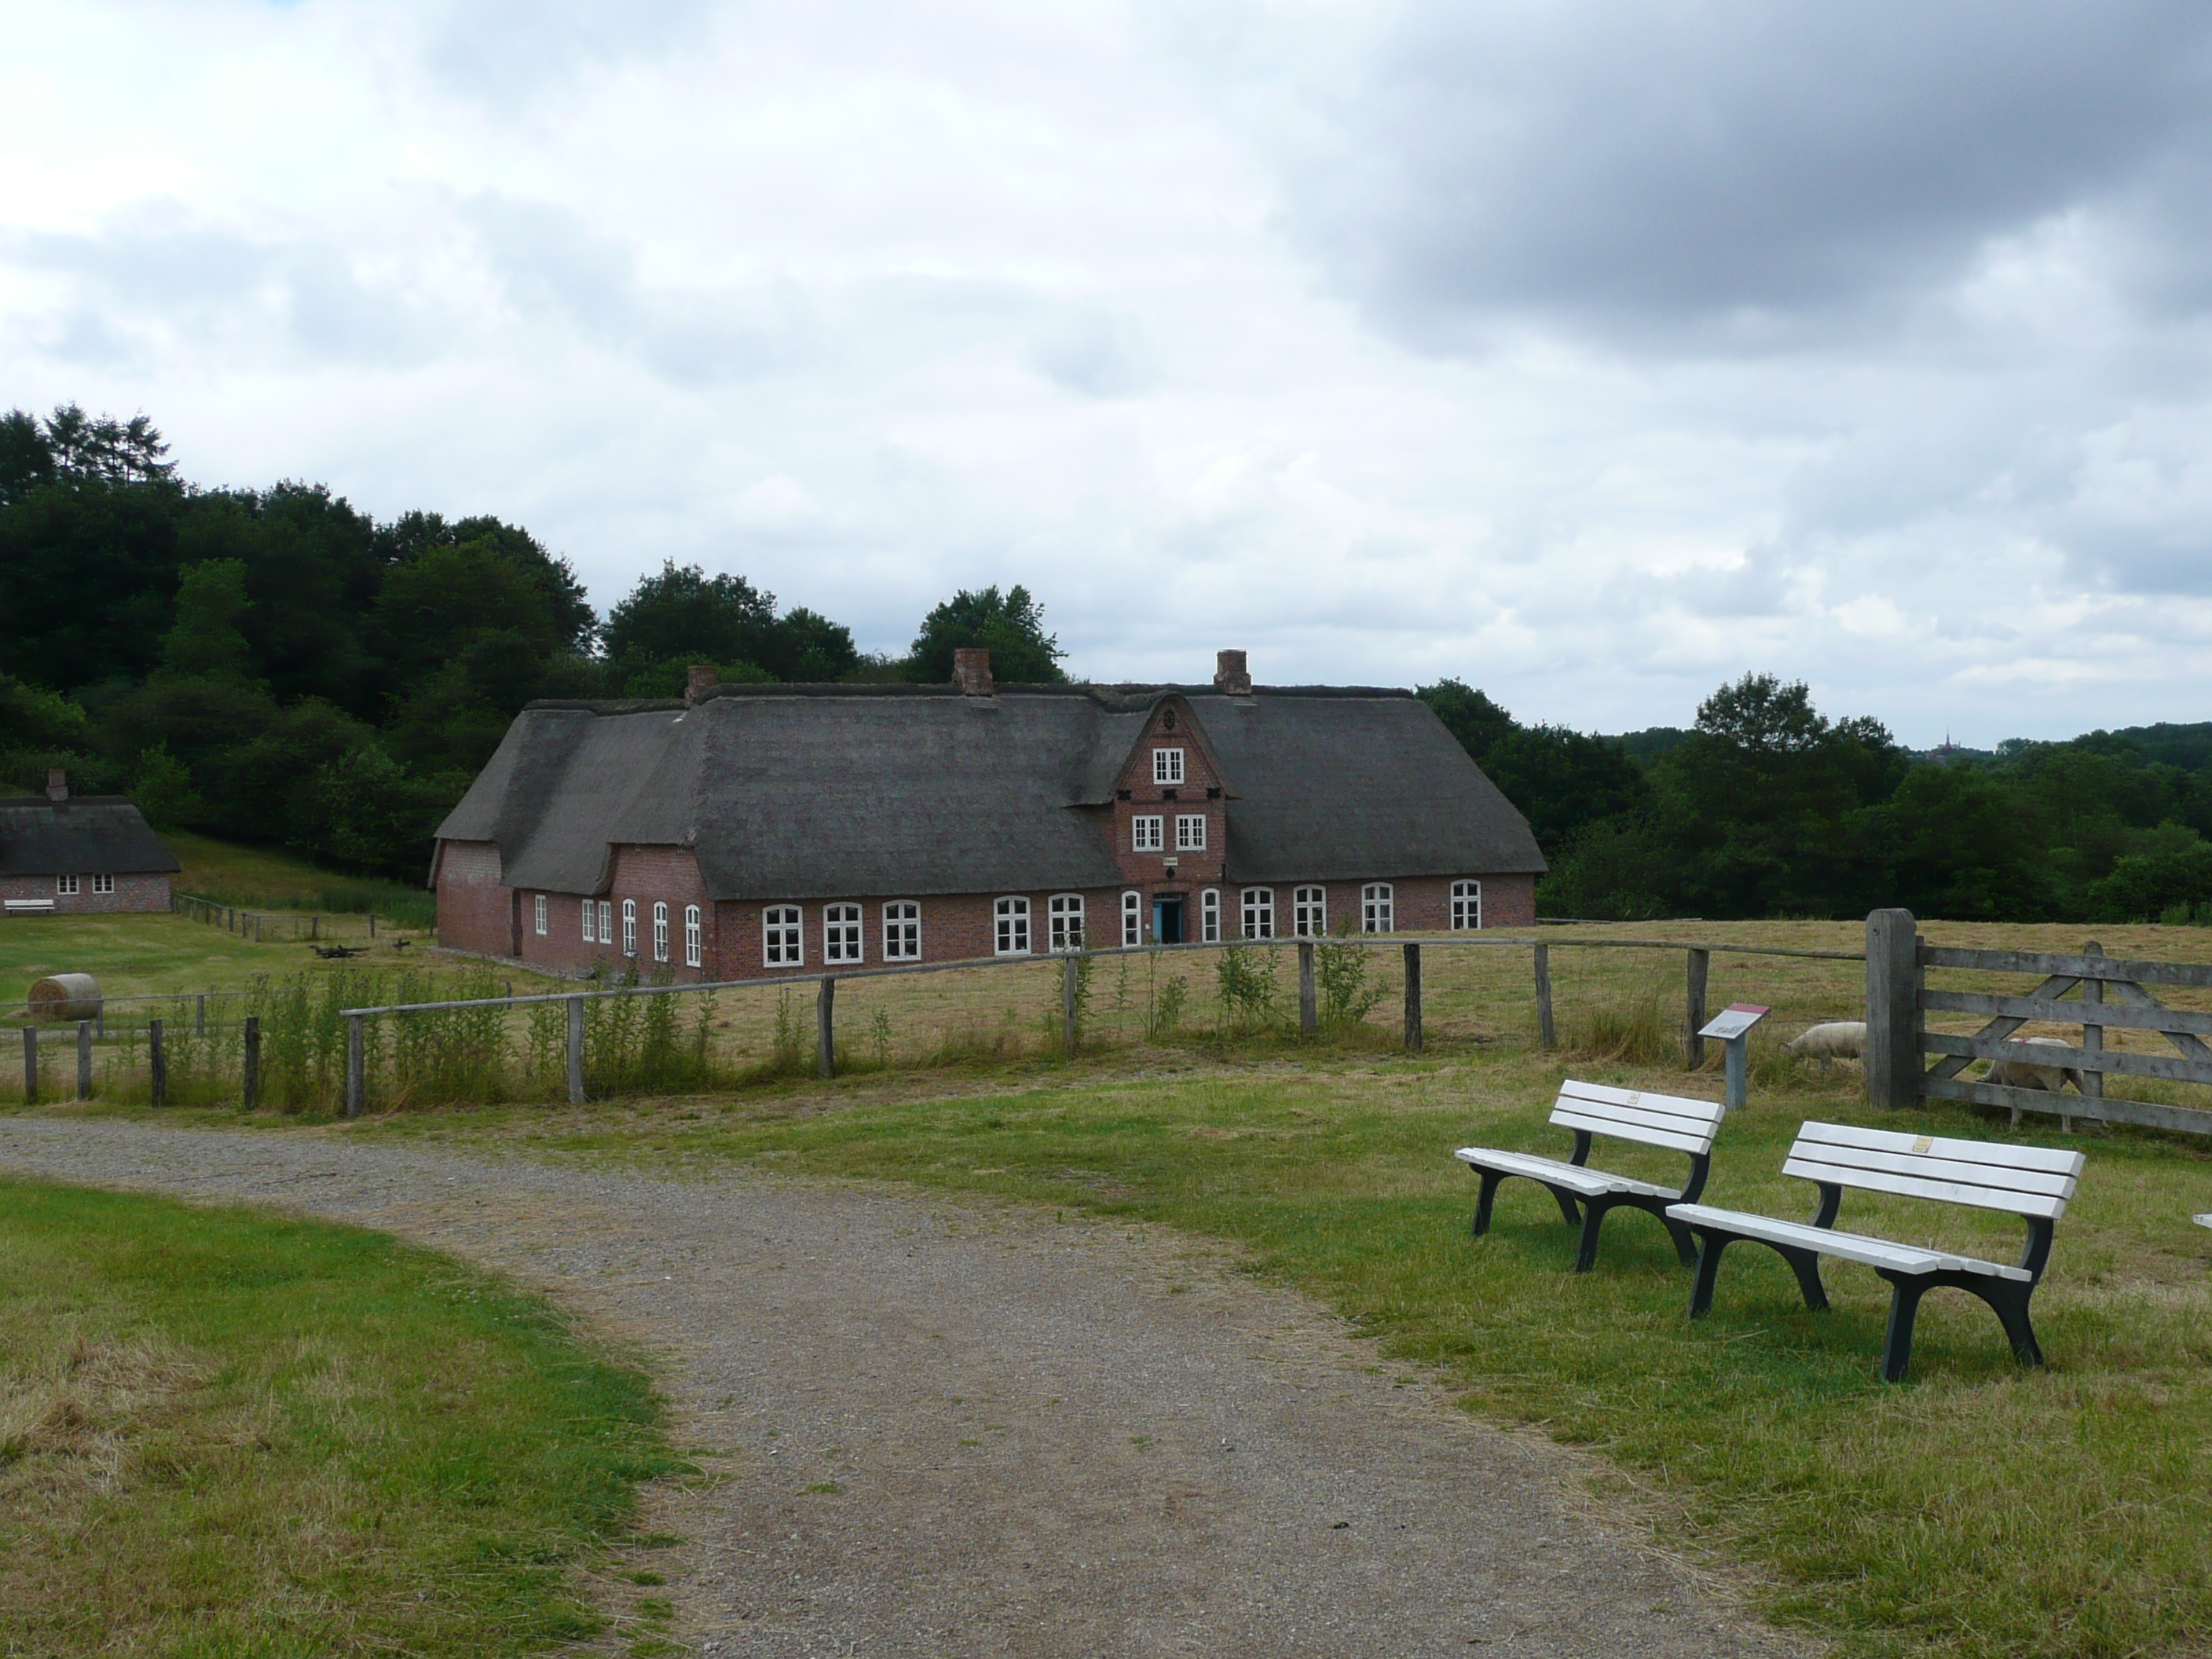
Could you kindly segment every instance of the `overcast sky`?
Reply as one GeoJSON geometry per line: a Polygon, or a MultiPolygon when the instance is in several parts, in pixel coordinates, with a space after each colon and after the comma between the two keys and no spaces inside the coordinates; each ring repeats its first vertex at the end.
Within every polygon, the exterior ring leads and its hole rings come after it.
{"type": "Polygon", "coordinates": [[[1913,745],[2212,717],[2212,6],[2127,0],[1420,3],[720,4],[712,0],[0,0],[0,404],[150,414],[198,482],[320,481],[380,517],[416,507],[520,521],[574,563],[603,611],[665,557],[739,573],[892,650],[955,587],[1027,582],[1085,678],[1204,679],[1218,646],[1245,647],[1262,682],[1475,683],[1522,717],[1609,731],[1688,722],[1704,694],[1749,668],[1808,679],[1829,712],[1875,714],[1913,745]]]}

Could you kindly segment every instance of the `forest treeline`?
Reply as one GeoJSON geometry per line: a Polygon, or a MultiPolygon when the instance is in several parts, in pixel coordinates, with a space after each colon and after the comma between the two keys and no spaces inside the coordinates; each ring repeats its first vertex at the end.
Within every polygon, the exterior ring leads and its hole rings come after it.
{"type": "MultiPolygon", "coordinates": [[[[159,825],[293,847],[337,866],[421,878],[434,825],[460,796],[525,702],[543,697],[676,696],[694,661],[736,681],[948,679],[956,647],[987,645],[1001,681],[1061,681],[1060,650],[1025,588],[957,592],[923,617],[905,654],[864,654],[845,626],[731,575],[666,562],[599,617],[569,567],[520,526],[418,510],[380,522],[319,485],[204,489],[179,479],[159,432],[143,416],[121,423],[67,406],[47,416],[0,415],[0,785],[33,789],[58,765],[84,790],[130,793],[159,825]]],[[[1714,692],[1689,730],[1659,729],[1611,738],[1518,721],[1479,690],[1448,678],[1419,693],[1529,820],[1553,868],[1539,892],[1543,914],[1604,918],[1846,916],[1897,903],[1928,917],[2021,920],[2212,919],[2212,725],[2095,733],[2065,743],[2009,742],[1986,761],[1916,761],[1875,720],[1823,715],[1802,686],[1754,675],[1714,692]]]]}

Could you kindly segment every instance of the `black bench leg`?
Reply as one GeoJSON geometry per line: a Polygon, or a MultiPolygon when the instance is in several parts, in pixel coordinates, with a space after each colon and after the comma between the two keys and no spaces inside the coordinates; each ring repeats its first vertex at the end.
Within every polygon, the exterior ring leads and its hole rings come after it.
{"type": "Polygon", "coordinates": [[[1578,1273],[1589,1272],[1595,1263],[1601,1224],[1609,1207],[1591,1200],[1583,1200],[1583,1213],[1574,1271],[1578,1273]]]}
{"type": "Polygon", "coordinates": [[[1701,1318],[1711,1309],[1717,1269],[1722,1254],[1732,1238],[1706,1232],[1699,1236],[1699,1246],[1689,1308],[1689,1318],[1701,1318]]]}
{"type": "Polygon", "coordinates": [[[1779,1252],[1793,1268],[1808,1310],[1824,1310],[1830,1307],[1819,1272],[1818,1255],[1813,1251],[1793,1248],[1780,1248],[1779,1252]]]}
{"type": "Polygon", "coordinates": [[[1500,1173],[1477,1170],[1480,1185],[1477,1206],[1470,1234],[1476,1238],[1485,1235],[1490,1228],[1493,1200],[1497,1188],[1503,1177],[1500,1173]]]}
{"type": "Polygon", "coordinates": [[[1662,1214],[1662,1218],[1672,1239],[1681,1266],[1693,1269],[1697,1264],[1698,1254],[1695,1239],[1686,1225],[1667,1218],[1662,1214]]]}
{"type": "Polygon", "coordinates": [[[1882,1360],[1883,1380],[1893,1383],[1903,1381],[1908,1366],[1917,1306],[1928,1285],[1924,1280],[1899,1276],[1891,1279],[1894,1289],[1882,1360]]]}
{"type": "Polygon", "coordinates": [[[1998,1315],[2018,1360],[2025,1366],[2039,1367],[2045,1363],[2030,1322],[2028,1306],[2032,1287],[2015,1284],[2007,1284],[1979,1292],[1998,1315]]]}
{"type": "Polygon", "coordinates": [[[1564,1188],[1554,1186],[1549,1188],[1569,1225],[1579,1225],[1583,1218],[1576,1198],[1564,1188]]]}

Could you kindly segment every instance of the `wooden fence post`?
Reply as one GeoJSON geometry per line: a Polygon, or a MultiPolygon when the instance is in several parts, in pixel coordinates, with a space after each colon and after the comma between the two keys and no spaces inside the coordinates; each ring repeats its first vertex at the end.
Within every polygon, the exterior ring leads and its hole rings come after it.
{"type": "MultiPolygon", "coordinates": [[[[2094,978],[2085,978],[2081,984],[2081,996],[2085,1006],[2083,1048],[2087,1056],[2101,1057],[2104,1047],[2104,1026],[2091,1022],[2086,1009],[2103,1004],[2105,982],[2094,978]]],[[[2082,1097],[2100,1100],[2104,1093],[2104,1073],[2084,1067],[2080,1073],[2079,1090],[2082,1097]]],[[[2105,955],[2100,942],[2094,940],[2085,943],[2083,955],[2098,958],[2105,955]]],[[[2062,1132],[2072,1133],[2074,1127],[2070,1117],[2062,1116],[2062,1132]]]]}
{"type": "Polygon", "coordinates": [[[1871,912],[1866,924],[1866,1016],[1868,1030],[1864,1060],[1865,1087],[1869,1105],[1880,1109],[1899,1109],[1919,1105],[1922,1063],[1918,1038],[1920,969],[1915,919],[1908,909],[1886,908],[1871,912]]]}
{"type": "Polygon", "coordinates": [[[206,994],[196,994],[195,1003],[194,1032],[196,1036],[204,1036],[206,1032],[206,994]]]}
{"type": "Polygon", "coordinates": [[[362,1115],[365,1102],[366,1073],[365,1017],[358,1014],[348,1018],[346,1091],[343,1114],[346,1119],[356,1119],[362,1115]]]}
{"type": "Polygon", "coordinates": [[[1317,1005],[1314,945],[1310,940],[1302,939],[1297,944],[1299,984],[1299,1023],[1302,1032],[1311,1033],[1317,1030],[1317,1005]]]}
{"type": "Polygon", "coordinates": [[[582,1104],[586,1099],[584,1067],[585,999],[580,995],[571,995],[567,1000],[566,1068],[568,1101],[572,1104],[582,1104]]]}
{"type": "Polygon", "coordinates": [[[22,1029],[24,1073],[24,1099],[26,1105],[36,1104],[38,1099],[39,1084],[38,1028],[34,1025],[26,1025],[22,1029]]]}
{"type": "Polygon", "coordinates": [[[1062,1002],[1064,1058],[1073,1060],[1077,1055],[1079,1041],[1078,1024],[1079,966],[1078,955],[1071,951],[1062,958],[1062,1002]]]}
{"type": "Polygon", "coordinates": [[[817,1076],[823,1079],[832,1079],[835,1074],[834,1037],[834,1006],[836,978],[826,974],[821,978],[817,997],[817,1076]]]}
{"type": "Polygon", "coordinates": [[[148,1027],[150,1104],[157,1109],[166,1106],[167,1075],[164,1021],[157,1017],[149,1020],[148,1027]]]}
{"type": "Polygon", "coordinates": [[[76,1026],[76,1099],[82,1102],[91,1099],[93,1079],[93,1030],[91,1022],[79,1021],[76,1026]]]}
{"type": "Polygon", "coordinates": [[[247,1016],[244,1023],[241,1097],[243,1110],[250,1113],[258,1109],[260,1085],[260,1054],[261,1041],[260,1021],[258,1016],[247,1016]]]}
{"type": "Polygon", "coordinates": [[[1710,963],[1710,951],[1692,947],[1687,953],[1686,995],[1686,1069],[1695,1071],[1702,1066],[1705,1056],[1705,1039],[1698,1034],[1706,1023],[1705,1007],[1710,963]]]}
{"type": "Polygon", "coordinates": [[[1423,994],[1421,946],[1415,943],[1407,943],[1403,947],[1405,991],[1404,1024],[1404,1046],[1407,1051],[1417,1053],[1422,1049],[1424,1040],[1422,999],[1423,994]]]}
{"type": "Polygon", "coordinates": [[[1548,1049],[1555,1046],[1555,1037],[1552,986],[1548,966],[1548,948],[1547,944],[1539,942],[1533,946],[1534,981],[1540,1042],[1542,1048],[1548,1049]]]}
{"type": "Polygon", "coordinates": [[[310,915],[310,941],[319,939],[319,915],[310,915]]]}

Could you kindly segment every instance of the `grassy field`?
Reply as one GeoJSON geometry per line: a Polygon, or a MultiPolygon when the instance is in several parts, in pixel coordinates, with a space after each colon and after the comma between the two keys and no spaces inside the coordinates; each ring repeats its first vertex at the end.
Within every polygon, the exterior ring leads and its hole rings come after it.
{"type": "Polygon", "coordinates": [[[46,1655],[495,1655],[537,1651],[590,1635],[604,1622],[580,1591],[579,1574],[625,1534],[635,1482],[672,1468],[650,1388],[639,1372],[579,1343],[547,1306],[438,1257],[362,1231],[7,1179],[0,1194],[0,1652],[46,1655]]]}
{"type": "Polygon", "coordinates": [[[325,913],[326,928],[349,937],[366,932],[366,916],[372,912],[416,932],[426,933],[434,926],[435,896],[421,885],[329,872],[297,855],[277,849],[230,843],[176,831],[164,836],[184,868],[173,880],[177,890],[225,904],[258,909],[325,913]]]}

